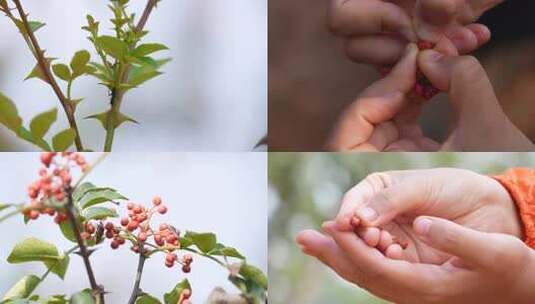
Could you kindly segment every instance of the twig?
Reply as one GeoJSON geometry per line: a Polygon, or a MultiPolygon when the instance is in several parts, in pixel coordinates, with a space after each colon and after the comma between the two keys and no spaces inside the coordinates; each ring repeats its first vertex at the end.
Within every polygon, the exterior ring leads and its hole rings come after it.
{"type": "Polygon", "coordinates": [[[83,239],[82,239],[76,218],[74,215],[73,209],[74,207],[72,193],[72,188],[67,189],[68,200],[66,208],[67,215],[73,230],[76,239],[80,250],[80,254],[83,260],[86,270],[89,279],[90,285],[94,292],[98,293],[100,299],[100,303],[104,304],[104,297],[103,292],[100,287],[97,283],[89,258],[89,253],[83,239]]]}
{"type": "Polygon", "coordinates": [[[132,292],[131,296],[128,302],[128,304],[134,304],[140,294],[140,284],[146,258],[144,250],[144,243],[142,242],[138,244],[139,248],[139,257],[137,271],[136,278],[132,292]]]}
{"type": "Polygon", "coordinates": [[[12,0],[14,2],[30,41],[33,48],[33,53],[42,72],[58,98],[65,112],[71,128],[75,131],[75,144],[78,151],[82,151],[84,150],[74,114],[74,108],[70,100],[66,98],[52,74],[50,69],[50,65],[44,56],[44,52],[41,48],[31,28],[27,19],[27,16],[21,4],[20,0],[12,0]]]}
{"type": "MultiPolygon", "coordinates": [[[[131,67],[127,64],[127,65],[120,69],[118,80],[120,81],[116,85],[112,91],[110,100],[111,108],[107,118],[106,127],[106,136],[104,150],[106,152],[110,152],[112,149],[114,138],[115,130],[115,126],[114,119],[119,115],[120,111],[121,104],[124,96],[125,91],[119,89],[118,86],[128,80],[128,75],[131,67]]],[[[142,15],[135,28],[136,33],[141,33],[145,26],[151,13],[155,7],[159,0],[148,0],[148,1],[142,15]]]]}
{"type": "Polygon", "coordinates": [[[9,218],[18,214],[22,211],[21,210],[20,208],[17,208],[17,210],[15,210],[6,214],[1,217],[0,218],[0,222],[1,222],[8,219],[9,218]]]}

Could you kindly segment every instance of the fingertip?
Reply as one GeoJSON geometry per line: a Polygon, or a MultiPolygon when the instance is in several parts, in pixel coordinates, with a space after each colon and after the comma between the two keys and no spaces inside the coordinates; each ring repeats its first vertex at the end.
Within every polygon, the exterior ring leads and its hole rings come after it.
{"type": "Polygon", "coordinates": [[[366,244],[371,247],[377,247],[380,241],[380,238],[381,232],[378,228],[372,227],[368,227],[370,228],[361,228],[359,231],[359,235],[361,239],[363,239],[366,244]]]}
{"type": "Polygon", "coordinates": [[[391,234],[387,231],[385,230],[381,230],[380,238],[379,242],[378,247],[380,250],[384,251],[393,243],[393,239],[391,234]]]}
{"type": "Polygon", "coordinates": [[[390,244],[385,251],[385,256],[388,258],[396,260],[401,260],[403,257],[403,250],[399,244],[390,244]]]}
{"type": "Polygon", "coordinates": [[[416,218],[413,223],[413,229],[415,232],[421,236],[425,236],[427,235],[432,224],[432,220],[427,217],[421,216],[417,218],[416,218]]]}
{"type": "Polygon", "coordinates": [[[491,33],[490,29],[486,26],[482,24],[472,24],[467,26],[468,29],[474,34],[477,39],[478,43],[478,47],[488,42],[491,38],[491,33]]]}

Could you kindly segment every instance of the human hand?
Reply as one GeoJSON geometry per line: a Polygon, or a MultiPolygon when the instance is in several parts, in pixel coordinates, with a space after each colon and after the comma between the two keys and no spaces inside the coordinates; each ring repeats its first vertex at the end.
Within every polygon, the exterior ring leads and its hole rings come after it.
{"type": "Polygon", "coordinates": [[[459,56],[455,48],[448,39],[441,39],[433,50],[426,50],[419,53],[417,59],[417,65],[423,74],[434,87],[447,93],[454,112],[454,117],[448,138],[442,143],[437,143],[424,135],[418,123],[418,119],[422,105],[422,99],[411,93],[415,83],[415,66],[413,66],[413,51],[409,51],[405,57],[399,62],[385,78],[379,80],[364,91],[341,117],[327,146],[329,150],[376,151],[434,151],[441,150],[464,151],[530,151],[535,149],[535,145],[511,122],[501,108],[487,75],[480,63],[472,56],[459,56]]]}
{"type": "Polygon", "coordinates": [[[357,62],[366,63],[379,66],[390,66],[395,64],[401,57],[406,44],[421,39],[432,42],[437,42],[444,36],[450,39],[461,54],[472,52],[490,39],[490,32],[487,27],[481,24],[473,23],[487,10],[499,4],[502,0],[408,0],[385,1],[379,0],[331,0],[328,21],[329,27],[334,34],[344,39],[346,52],[349,58],[357,62]]]}
{"type": "Polygon", "coordinates": [[[310,230],[301,232],[297,238],[305,253],[317,258],[345,279],[362,287],[382,298],[399,304],[410,303],[434,304],[449,303],[532,303],[535,296],[533,285],[535,278],[535,252],[515,237],[503,234],[479,232],[443,219],[431,217],[418,217],[413,224],[413,229],[420,240],[430,246],[453,257],[439,265],[423,263],[413,263],[388,258],[375,248],[370,247],[353,232],[341,231],[334,222],[326,222],[322,228],[329,236],[310,230]]]}
{"type": "Polygon", "coordinates": [[[492,178],[463,169],[437,168],[438,169],[394,171],[371,174],[348,191],[344,197],[336,221],[338,228],[342,231],[352,231],[351,218],[356,215],[360,220],[362,228],[358,228],[358,233],[370,247],[377,247],[386,253],[388,257],[416,262],[440,264],[447,260],[450,256],[434,249],[418,238],[411,225],[417,216],[427,215],[448,219],[461,225],[481,231],[504,233],[518,237],[522,237],[521,226],[514,203],[505,188],[498,182],[492,178]],[[409,245],[404,251],[394,243],[389,235],[402,242],[409,245]]]}

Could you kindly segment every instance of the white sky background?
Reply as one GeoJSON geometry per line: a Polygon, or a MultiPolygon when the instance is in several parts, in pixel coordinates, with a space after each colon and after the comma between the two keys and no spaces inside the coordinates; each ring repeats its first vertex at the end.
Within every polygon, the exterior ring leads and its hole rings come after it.
{"type": "MultiPolygon", "coordinates": [[[[219,242],[238,248],[251,263],[267,271],[267,162],[265,153],[153,153],[149,154],[129,153],[113,153],[87,179],[99,186],[111,186],[134,201],[148,203],[154,195],[160,195],[169,208],[168,214],[155,219],[173,223],[177,228],[203,232],[216,232],[219,242]]],[[[2,241],[0,248],[0,295],[4,294],[20,277],[27,273],[43,274],[45,268],[39,263],[32,263],[12,265],[6,262],[7,255],[17,242],[31,236],[50,241],[64,249],[72,247],[72,243],[62,239],[60,231],[50,217],[43,217],[27,226],[23,224],[21,217],[17,217],[0,224],[0,234],[2,241]]],[[[95,253],[92,259],[98,281],[106,286],[112,293],[107,296],[107,303],[125,303],[131,291],[137,264],[137,257],[124,246],[115,252],[108,248],[110,242],[106,242],[105,247],[95,253]]],[[[37,154],[23,153],[3,153],[0,159],[0,202],[19,202],[26,200],[26,185],[36,178],[38,166],[37,154]]],[[[194,260],[189,278],[193,286],[193,303],[203,303],[210,291],[216,286],[221,286],[230,291],[237,291],[226,279],[228,273],[217,264],[200,257],[194,260]]],[[[143,290],[160,298],[184,276],[178,267],[170,270],[163,265],[164,256],[157,256],[148,261],[142,283],[143,290]]],[[[88,281],[80,258],[74,255],[64,282],[52,274],[37,290],[37,294],[72,293],[87,287],[88,281]]],[[[88,159],[94,159],[97,155],[91,155],[88,159]]]]}
{"type": "MultiPolygon", "coordinates": [[[[151,32],[145,41],[165,43],[172,51],[160,53],[162,57],[173,57],[173,61],[164,67],[164,74],[127,94],[121,110],[139,121],[141,125],[124,125],[118,129],[114,149],[120,151],[249,151],[267,130],[267,0],[231,0],[191,1],[163,0],[150,19],[147,27],[151,32]]],[[[101,33],[111,28],[109,21],[110,13],[106,6],[109,1],[79,0],[48,0],[44,1],[23,1],[26,11],[30,13],[30,19],[44,21],[48,25],[37,33],[41,46],[48,50],[47,54],[68,63],[77,50],[88,49],[95,56],[90,42],[86,40],[86,32],[79,28],[87,23],[85,17],[88,12],[101,22],[101,33]]],[[[7,17],[0,16],[0,90],[15,101],[27,126],[30,118],[43,111],[59,105],[50,87],[38,80],[22,81],[35,64],[30,52],[12,23],[7,17]]],[[[105,88],[97,85],[96,79],[86,77],[75,82],[74,97],[87,97],[77,112],[80,118],[101,112],[109,102],[105,88]]],[[[80,120],[80,127],[87,146],[98,151],[102,149],[104,132],[96,121],[80,120]]],[[[131,10],[140,16],[145,3],[141,0],[131,0],[131,10]]],[[[8,138],[17,144],[16,149],[35,149],[8,134],[8,138]]],[[[53,126],[56,132],[67,127],[66,120],[61,112],[59,126],[53,126]]],[[[0,132],[5,133],[5,128],[0,127],[0,132]]]]}

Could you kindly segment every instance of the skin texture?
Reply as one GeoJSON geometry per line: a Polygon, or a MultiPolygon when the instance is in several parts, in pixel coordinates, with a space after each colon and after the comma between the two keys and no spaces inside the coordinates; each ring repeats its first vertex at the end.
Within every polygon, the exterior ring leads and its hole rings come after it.
{"type": "Polygon", "coordinates": [[[384,1],[380,0],[331,0],[328,16],[328,25],[333,33],[344,40],[346,53],[349,58],[357,62],[381,66],[389,66],[395,64],[400,58],[407,43],[414,42],[420,39],[437,42],[444,36],[452,40],[457,50],[462,54],[472,52],[490,39],[490,33],[487,27],[481,24],[473,23],[487,10],[499,4],[502,0],[427,0],[423,1],[401,0],[384,1]]]}
{"type": "Polygon", "coordinates": [[[501,108],[487,75],[480,63],[473,56],[459,56],[454,46],[448,38],[442,38],[432,50],[418,51],[414,44],[410,44],[406,47],[404,55],[388,75],[372,84],[348,107],[339,120],[327,145],[328,150],[339,151],[436,151],[440,150],[451,151],[530,151],[535,149],[534,144],[510,121],[501,108]],[[423,100],[410,94],[415,83],[417,66],[435,87],[447,93],[455,115],[450,127],[449,137],[442,143],[435,142],[424,135],[417,121],[421,111],[423,100]],[[479,119],[473,119],[475,114],[479,119]]]}
{"type": "Polygon", "coordinates": [[[336,219],[323,225],[324,234],[313,230],[302,231],[297,237],[297,242],[302,246],[303,252],[317,258],[345,279],[366,289],[378,296],[396,303],[473,303],[477,300],[486,303],[527,303],[535,296],[530,285],[535,275],[535,253],[521,242],[521,226],[514,204],[504,187],[492,178],[461,169],[438,168],[425,170],[392,171],[372,174],[348,191],[344,197],[336,219]],[[408,242],[407,250],[401,250],[400,246],[392,242],[392,238],[408,242]],[[358,216],[360,226],[355,233],[351,224],[351,217],[358,216]],[[504,291],[497,295],[497,291],[504,291]]]}

